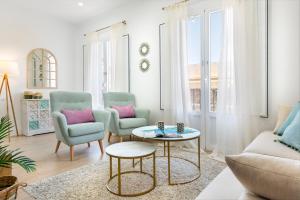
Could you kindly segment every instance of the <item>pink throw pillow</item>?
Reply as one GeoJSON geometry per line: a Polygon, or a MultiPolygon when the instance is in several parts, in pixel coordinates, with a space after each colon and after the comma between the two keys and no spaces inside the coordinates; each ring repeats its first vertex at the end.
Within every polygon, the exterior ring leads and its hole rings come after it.
{"type": "Polygon", "coordinates": [[[80,123],[95,122],[95,120],[91,109],[75,110],[69,110],[65,109],[61,111],[65,116],[67,120],[67,124],[76,124],[80,123]]]}
{"type": "Polygon", "coordinates": [[[134,109],[132,105],[128,105],[126,106],[112,106],[112,108],[118,111],[120,119],[121,118],[133,118],[135,117],[135,113],[134,109]]]}

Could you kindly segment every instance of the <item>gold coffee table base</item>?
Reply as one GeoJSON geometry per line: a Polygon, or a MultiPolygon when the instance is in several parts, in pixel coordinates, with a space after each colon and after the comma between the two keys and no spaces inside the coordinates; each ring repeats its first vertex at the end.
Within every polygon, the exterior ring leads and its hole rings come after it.
{"type": "MultiPolygon", "coordinates": [[[[162,156],[155,156],[158,157],[167,158],[168,166],[168,184],[171,185],[181,185],[190,183],[196,180],[201,177],[201,161],[200,156],[201,158],[201,153],[200,144],[201,140],[200,135],[199,137],[191,138],[193,139],[197,139],[198,146],[197,150],[198,164],[195,163],[187,159],[171,155],[170,143],[174,141],[163,141],[164,147],[163,146],[164,151],[164,155],[162,156]],[[190,179],[190,180],[178,182],[172,182],[171,168],[171,158],[174,158],[183,160],[190,163],[198,168],[198,175],[194,175],[196,176],[190,179]]],[[[139,162],[133,163],[133,167],[134,166],[141,161],[137,161],[139,162]]],[[[148,138],[146,138],[152,140],[154,139],[148,138]]],[[[191,140],[190,138],[189,140],[191,140]]],[[[183,139],[182,141],[184,141],[183,139]]]]}
{"type": "MultiPolygon", "coordinates": [[[[199,169],[198,173],[197,174],[199,175],[196,175],[192,178],[186,181],[176,182],[169,181],[169,185],[182,185],[190,183],[196,180],[201,177],[201,172],[199,166],[193,162],[187,159],[175,156],[170,156],[170,158],[174,158],[186,161],[187,162],[188,162],[193,165],[199,169]]],[[[169,156],[156,156],[156,158],[166,158],[169,156]]],[[[138,161],[134,163],[134,167],[135,166],[141,161],[138,161]]],[[[148,159],[150,158],[146,158],[144,159],[148,159]]],[[[170,173],[171,176],[171,172],[167,172],[170,173]]]]}
{"type": "MultiPolygon", "coordinates": [[[[196,176],[190,179],[190,180],[178,182],[172,182],[169,178],[169,185],[181,185],[190,183],[196,180],[201,177],[201,172],[199,168],[199,166],[198,166],[193,162],[187,159],[178,157],[176,156],[170,156],[170,158],[174,158],[178,159],[183,160],[190,163],[191,164],[195,166],[199,169],[198,174],[199,175],[194,175],[196,176]]],[[[160,156],[163,157],[168,157],[166,156],[160,156]]],[[[170,172],[169,172],[170,174],[172,173],[170,172]]]]}
{"type": "MultiPolygon", "coordinates": [[[[123,193],[119,194],[118,192],[114,192],[109,186],[109,184],[114,178],[118,176],[118,174],[116,174],[109,179],[106,185],[107,190],[111,193],[115,195],[121,196],[124,197],[133,197],[140,196],[146,194],[150,192],[154,189],[155,189],[155,185],[153,184],[151,188],[145,191],[137,193],[131,194],[121,194],[123,193]]],[[[128,171],[120,173],[120,175],[127,174],[132,174],[137,173],[146,175],[150,177],[154,180],[154,179],[153,175],[150,174],[145,172],[135,171],[128,171]]]]}

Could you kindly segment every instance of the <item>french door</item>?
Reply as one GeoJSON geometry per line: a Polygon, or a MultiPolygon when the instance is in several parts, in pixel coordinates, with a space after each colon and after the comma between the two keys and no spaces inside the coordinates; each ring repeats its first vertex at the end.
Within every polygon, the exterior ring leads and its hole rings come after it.
{"type": "Polygon", "coordinates": [[[191,114],[191,125],[199,129],[203,133],[202,148],[212,151],[216,135],[215,114],[217,104],[218,92],[218,69],[220,66],[221,53],[223,42],[223,10],[204,10],[198,15],[190,17],[187,23],[187,35],[188,57],[189,84],[191,96],[193,112],[191,114]]]}

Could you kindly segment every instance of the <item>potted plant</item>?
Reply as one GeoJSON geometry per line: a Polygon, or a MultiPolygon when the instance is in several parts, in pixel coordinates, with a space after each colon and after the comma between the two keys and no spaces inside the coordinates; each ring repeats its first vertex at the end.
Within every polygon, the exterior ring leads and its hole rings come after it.
{"type": "Polygon", "coordinates": [[[9,176],[3,176],[3,174],[0,178],[0,200],[9,198],[13,195],[16,195],[18,187],[21,186],[19,185],[24,186],[26,184],[19,183],[17,182],[17,178],[13,176],[11,176],[11,170],[12,164],[16,164],[22,167],[26,172],[30,172],[34,171],[36,166],[35,161],[25,156],[21,155],[22,151],[19,149],[12,150],[8,149],[8,145],[4,144],[4,141],[6,137],[8,137],[13,127],[13,125],[8,116],[5,116],[0,119],[0,167],[4,172],[6,168],[6,170],[10,171],[9,176]]]}

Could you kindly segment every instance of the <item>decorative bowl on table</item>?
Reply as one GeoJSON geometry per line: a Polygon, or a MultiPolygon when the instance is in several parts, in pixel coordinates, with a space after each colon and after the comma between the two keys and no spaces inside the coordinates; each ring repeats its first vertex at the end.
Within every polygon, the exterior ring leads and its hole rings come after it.
{"type": "Polygon", "coordinates": [[[42,99],[43,98],[43,94],[38,92],[33,95],[33,99],[42,99]]]}
{"type": "Polygon", "coordinates": [[[32,99],[34,94],[33,92],[29,91],[24,91],[23,96],[24,94],[24,99],[32,99]]]}

